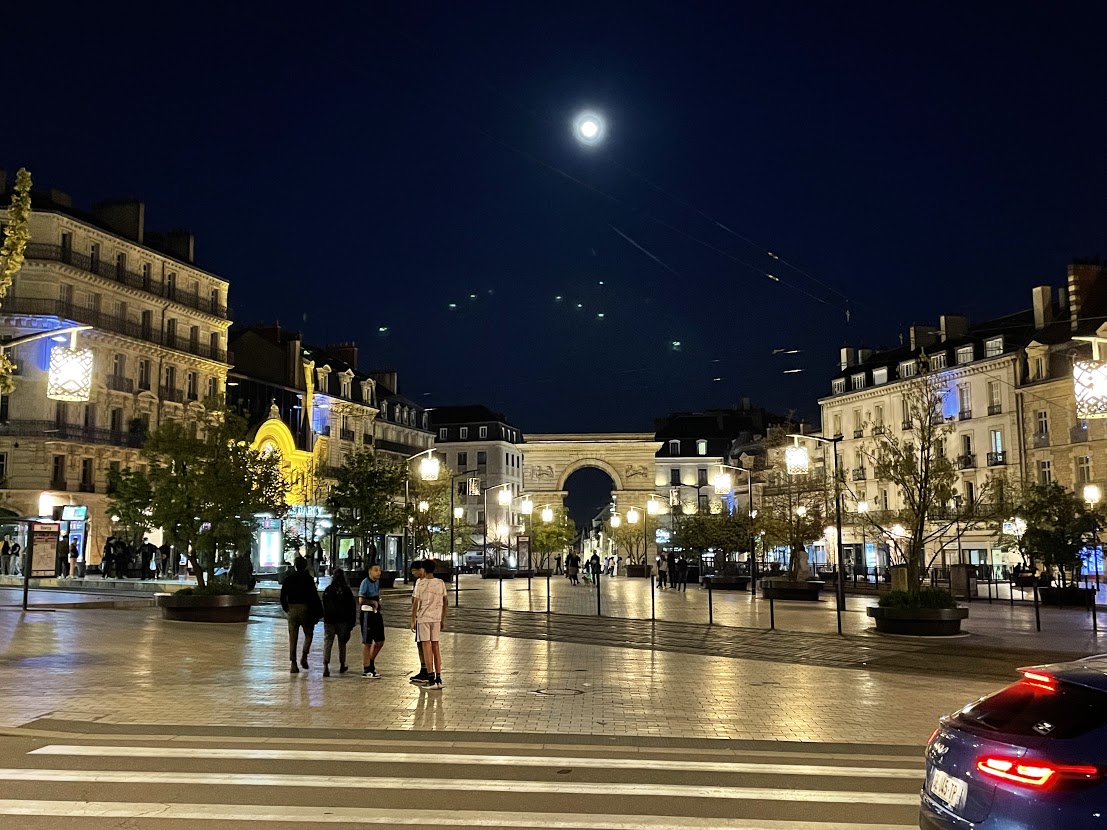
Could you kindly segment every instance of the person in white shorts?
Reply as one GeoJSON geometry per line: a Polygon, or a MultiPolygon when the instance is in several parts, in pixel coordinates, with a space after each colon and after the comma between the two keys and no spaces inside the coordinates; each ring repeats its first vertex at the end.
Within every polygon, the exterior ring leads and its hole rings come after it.
{"type": "Polygon", "coordinates": [[[441,673],[442,663],[439,644],[441,632],[445,628],[448,604],[445,582],[434,577],[435,560],[426,560],[423,564],[423,575],[416,585],[413,596],[412,613],[412,630],[417,632],[428,674],[427,689],[441,690],[443,686],[441,673]]]}

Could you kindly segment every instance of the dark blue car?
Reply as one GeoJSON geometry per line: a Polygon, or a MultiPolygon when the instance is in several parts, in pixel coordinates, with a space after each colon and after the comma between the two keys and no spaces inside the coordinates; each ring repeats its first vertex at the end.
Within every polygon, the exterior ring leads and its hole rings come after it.
{"type": "Polygon", "coordinates": [[[942,719],[926,748],[926,779],[922,794],[920,827],[938,830],[1107,830],[1107,654],[1076,661],[1021,669],[1023,679],[942,719]]]}

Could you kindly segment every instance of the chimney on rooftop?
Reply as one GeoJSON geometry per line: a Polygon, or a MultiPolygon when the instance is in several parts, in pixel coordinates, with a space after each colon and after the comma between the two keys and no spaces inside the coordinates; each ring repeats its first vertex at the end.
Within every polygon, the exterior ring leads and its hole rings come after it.
{"type": "Polygon", "coordinates": [[[324,350],[350,365],[353,369],[357,370],[358,366],[358,348],[356,342],[342,343],[326,347],[324,350]]]}
{"type": "Polygon", "coordinates": [[[842,370],[853,367],[856,363],[856,350],[852,347],[842,347],[840,351],[840,368],[842,370]]]}
{"type": "Polygon", "coordinates": [[[140,244],[144,244],[145,230],[145,207],[143,202],[136,200],[120,200],[99,203],[94,206],[92,212],[95,217],[110,229],[116,233],[140,244]]]}
{"type": "Polygon", "coordinates": [[[1068,266],[1068,287],[1070,320],[1072,330],[1076,330],[1081,316],[1096,316],[1100,311],[1094,307],[1093,296],[1098,281],[1104,276],[1105,266],[1097,262],[1088,262],[1080,263],[1074,262],[1068,266]]]}
{"type": "Polygon", "coordinates": [[[1053,319],[1053,292],[1049,285],[1033,287],[1032,292],[1032,298],[1035,330],[1041,330],[1051,323],[1053,319]]]}
{"type": "Polygon", "coordinates": [[[66,192],[51,188],[47,193],[49,200],[58,205],[69,208],[72,208],[72,200],[70,195],[66,192]]]}
{"type": "Polygon", "coordinates": [[[932,345],[937,341],[939,331],[937,327],[916,324],[909,327],[910,348],[914,350],[932,345]]]}
{"type": "Polygon", "coordinates": [[[943,342],[960,338],[968,335],[968,318],[960,315],[941,315],[939,319],[941,338],[943,342]]]}

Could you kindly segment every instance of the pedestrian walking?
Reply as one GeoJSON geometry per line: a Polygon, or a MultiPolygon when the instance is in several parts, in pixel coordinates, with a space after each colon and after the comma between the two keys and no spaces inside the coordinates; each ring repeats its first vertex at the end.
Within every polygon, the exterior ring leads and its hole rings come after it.
{"type": "Polygon", "coordinates": [[[308,659],[314,628],[323,614],[322,604],[313,579],[308,570],[308,561],[301,556],[297,556],[294,563],[294,571],[283,583],[281,593],[281,604],[287,615],[289,638],[289,654],[291,665],[290,673],[300,673],[297,664],[297,649],[300,630],[304,632],[304,642],[299,665],[305,669],[309,668],[308,659]]]}
{"type": "Polygon", "coordinates": [[[12,544],[12,563],[15,569],[14,575],[23,576],[25,567],[22,558],[22,548],[18,541],[17,541],[12,544]]]}
{"type": "Polygon", "coordinates": [[[0,574],[9,575],[13,573],[11,561],[11,544],[10,535],[5,535],[2,543],[0,543],[0,574]]]}
{"type": "Polygon", "coordinates": [[[315,570],[317,577],[326,575],[327,569],[326,564],[325,553],[322,546],[319,542],[315,542],[314,545],[315,570]]]}
{"type": "Polygon", "coordinates": [[[102,577],[106,579],[111,576],[114,566],[114,536],[109,536],[105,542],[102,551],[100,567],[102,577]]]}
{"type": "Polygon", "coordinates": [[[562,557],[560,553],[555,556],[555,575],[560,575],[563,573],[562,568],[562,557]]]}
{"type": "Polygon", "coordinates": [[[668,563],[666,557],[660,554],[657,558],[657,587],[663,590],[666,586],[668,570],[668,563]]]}
{"type": "MultiPolygon", "coordinates": [[[[409,682],[419,685],[426,685],[433,680],[433,676],[429,671],[421,643],[418,629],[415,631],[415,641],[420,663],[420,670],[409,677],[409,682]]],[[[411,567],[412,576],[415,581],[415,589],[412,595],[412,610],[414,611],[416,594],[419,590],[419,586],[425,574],[425,562],[421,560],[416,560],[411,567]]]]}
{"type": "Polygon", "coordinates": [[[676,580],[679,585],[681,590],[686,592],[687,586],[689,565],[687,559],[682,555],[676,560],[676,580]]]}
{"type": "Polygon", "coordinates": [[[570,583],[575,586],[579,584],[578,574],[579,564],[579,556],[574,552],[570,552],[566,558],[566,576],[570,583]]]}
{"type": "Polygon", "coordinates": [[[383,648],[385,641],[385,632],[379,594],[381,567],[375,564],[370,566],[367,576],[361,582],[358,594],[358,602],[360,607],[363,662],[363,677],[374,679],[380,678],[375,666],[375,659],[383,648]]]}
{"type": "Polygon", "coordinates": [[[442,660],[440,650],[440,636],[446,625],[448,602],[445,583],[434,576],[435,560],[424,561],[423,576],[417,583],[413,596],[411,620],[412,630],[417,632],[426,668],[427,681],[425,685],[427,689],[441,690],[443,686],[442,677],[442,660]]]}
{"type": "Polygon", "coordinates": [[[231,583],[252,591],[256,584],[251,556],[248,551],[238,551],[232,561],[229,574],[231,583]]]}
{"type": "Polygon", "coordinates": [[[601,560],[597,552],[594,551],[589,561],[591,575],[594,581],[600,576],[601,566],[601,560]]]}
{"type": "Polygon", "coordinates": [[[148,538],[144,537],[142,543],[139,548],[140,570],[140,579],[145,580],[151,577],[152,552],[154,549],[148,538]]]}
{"type": "Polygon", "coordinates": [[[129,573],[131,553],[129,545],[122,538],[116,538],[113,547],[115,568],[117,577],[121,579],[127,578],[129,573]]]}
{"type": "Polygon", "coordinates": [[[357,605],[353,594],[341,569],[337,569],[333,572],[331,582],[323,593],[322,601],[324,628],[324,636],[323,677],[330,677],[329,664],[334,640],[338,639],[339,663],[339,674],[347,673],[348,669],[346,657],[347,645],[357,619],[357,605]]]}
{"type": "Polygon", "coordinates": [[[75,578],[78,576],[78,565],[80,558],[80,551],[78,545],[77,537],[75,536],[70,538],[70,543],[68,552],[69,570],[69,578],[75,578]]]}

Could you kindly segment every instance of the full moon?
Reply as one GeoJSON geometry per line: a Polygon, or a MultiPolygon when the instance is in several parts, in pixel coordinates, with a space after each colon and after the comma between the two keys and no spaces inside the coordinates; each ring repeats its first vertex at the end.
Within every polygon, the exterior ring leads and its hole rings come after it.
{"type": "Polygon", "coordinates": [[[574,135],[581,144],[594,145],[601,143],[604,137],[605,129],[604,121],[596,112],[579,112],[574,119],[574,135]]]}

